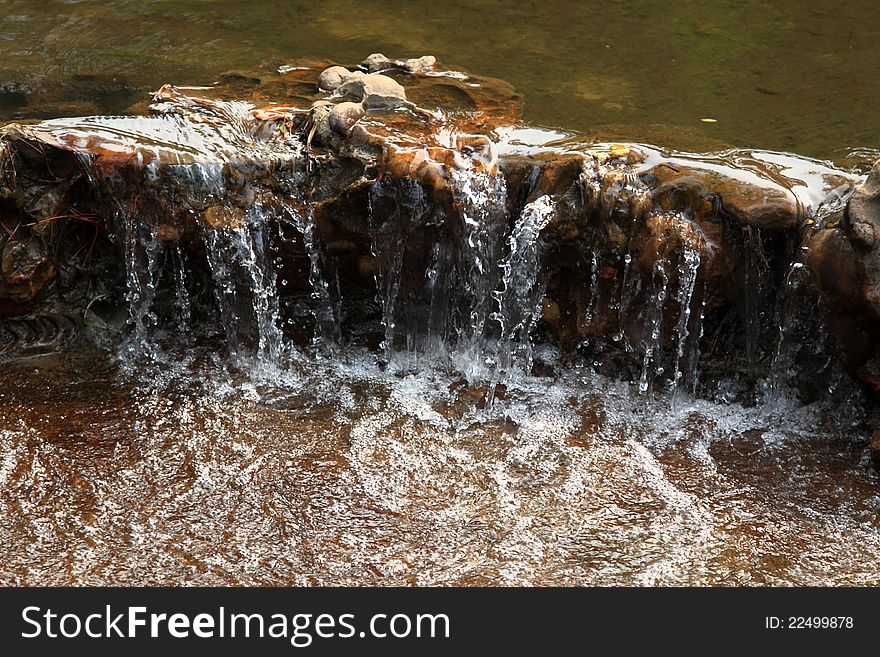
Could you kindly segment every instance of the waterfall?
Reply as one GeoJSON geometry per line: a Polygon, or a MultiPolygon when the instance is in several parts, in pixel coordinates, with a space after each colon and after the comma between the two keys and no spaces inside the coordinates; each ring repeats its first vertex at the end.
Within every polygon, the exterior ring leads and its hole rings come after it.
{"type": "Polygon", "coordinates": [[[459,284],[457,288],[457,305],[463,312],[453,329],[455,342],[451,355],[453,363],[469,382],[478,382],[491,377],[490,367],[491,361],[486,352],[486,339],[487,323],[494,309],[495,293],[500,283],[501,269],[498,265],[499,246],[506,227],[506,184],[503,176],[452,170],[451,175],[453,198],[460,215],[462,234],[458,246],[459,259],[458,264],[459,284]]]}
{"type": "Polygon", "coordinates": [[[695,384],[702,319],[702,299],[700,303],[700,314],[696,316],[695,339],[691,339],[693,311],[692,307],[701,261],[700,255],[696,250],[686,247],[682,254],[678,268],[679,282],[676,298],[679,308],[678,322],[676,328],[676,344],[673,385],[677,393],[686,383],[695,384]]]}
{"type": "Polygon", "coordinates": [[[381,308],[384,337],[381,346],[385,363],[402,357],[407,365],[424,358],[448,363],[472,382],[488,379],[492,357],[486,348],[491,314],[495,313],[496,293],[502,277],[498,257],[506,223],[506,186],[502,176],[467,171],[451,170],[449,176],[451,207],[429,202],[424,187],[413,181],[378,181],[371,186],[368,211],[372,242],[372,255],[378,264],[375,276],[378,302],[381,308]]]}
{"type": "Polygon", "coordinates": [[[768,259],[764,251],[764,238],[761,230],[748,225],[745,229],[746,245],[746,254],[744,290],[745,336],[745,351],[746,365],[750,368],[757,366],[763,354],[763,346],[760,341],[771,327],[765,302],[771,291],[771,274],[768,259]]]}
{"type": "Polygon", "coordinates": [[[546,288],[546,272],[541,268],[540,233],[552,219],[555,206],[551,197],[543,196],[525,206],[508,239],[509,253],[501,262],[502,278],[501,289],[494,294],[499,307],[492,316],[499,324],[501,328],[496,350],[497,376],[505,377],[518,364],[526,374],[530,372],[532,355],[530,332],[540,314],[540,304],[546,288]]]}
{"type": "Polygon", "coordinates": [[[599,296],[600,292],[599,285],[600,268],[601,264],[599,260],[598,249],[594,247],[591,253],[590,268],[591,266],[590,277],[590,294],[588,303],[584,317],[584,327],[590,327],[594,321],[595,315],[598,310],[599,296]]]}
{"type": "Polygon", "coordinates": [[[124,211],[119,211],[118,220],[122,233],[126,280],[126,292],[125,296],[128,306],[128,323],[132,329],[123,346],[124,353],[132,360],[142,358],[154,360],[160,359],[160,353],[155,343],[154,329],[159,319],[152,309],[158,283],[159,269],[159,261],[164,252],[164,248],[155,228],[124,211]]]}
{"type": "MultiPolygon", "coordinates": [[[[423,188],[416,182],[378,181],[370,189],[368,213],[372,239],[371,252],[378,265],[375,272],[376,298],[382,310],[383,340],[380,346],[385,362],[391,362],[395,351],[395,343],[398,333],[398,305],[402,293],[409,297],[408,301],[415,302],[414,290],[402,290],[404,271],[404,261],[410,235],[420,228],[421,220],[427,211],[423,188]]],[[[411,351],[415,351],[418,341],[418,335],[432,328],[403,322],[404,342],[411,351]]],[[[434,247],[432,261],[425,276],[432,294],[441,275],[438,262],[441,246],[438,242],[434,247]]]]}
{"type": "Polygon", "coordinates": [[[322,268],[322,253],[315,229],[313,208],[308,207],[304,216],[297,212],[294,217],[302,238],[309,261],[309,281],[311,288],[312,311],[315,321],[313,342],[314,346],[331,347],[338,345],[341,340],[341,309],[339,303],[339,293],[333,295],[322,268]]]}
{"type": "Polygon", "coordinates": [[[247,212],[241,226],[219,228],[207,227],[203,229],[208,261],[214,283],[214,290],[221,320],[230,350],[236,356],[253,355],[259,363],[275,363],[283,353],[283,337],[278,324],[279,311],[275,272],[270,262],[267,238],[269,215],[256,203],[247,212]]]}
{"type": "Polygon", "coordinates": [[[642,341],[643,353],[643,359],[641,373],[638,386],[640,393],[647,393],[650,389],[655,378],[663,373],[664,369],[660,364],[659,354],[663,324],[663,313],[667,297],[669,278],[666,268],[666,261],[659,258],[654,264],[652,275],[652,292],[647,310],[648,317],[647,324],[649,330],[648,337],[642,341]]]}
{"type": "Polygon", "coordinates": [[[173,251],[174,257],[175,281],[175,301],[177,308],[177,316],[179,323],[179,332],[185,336],[188,336],[192,328],[192,311],[190,294],[188,288],[187,257],[178,244],[173,251]]]}

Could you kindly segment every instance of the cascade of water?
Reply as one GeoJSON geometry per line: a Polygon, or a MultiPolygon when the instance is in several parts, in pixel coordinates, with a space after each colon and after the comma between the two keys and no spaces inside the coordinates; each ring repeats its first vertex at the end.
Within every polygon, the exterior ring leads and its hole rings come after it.
{"type": "Polygon", "coordinates": [[[769,375],[765,384],[765,394],[772,398],[789,386],[795,375],[795,369],[802,342],[808,336],[804,333],[809,330],[803,316],[803,311],[799,306],[802,300],[800,292],[804,286],[809,284],[809,274],[804,263],[798,258],[790,264],[786,273],[781,290],[777,300],[776,315],[777,340],[771,361],[769,375]]]}
{"type": "Polygon", "coordinates": [[[322,251],[316,235],[313,209],[308,206],[304,216],[297,212],[294,217],[301,235],[309,260],[309,282],[311,287],[312,311],[315,321],[314,345],[328,348],[339,344],[341,340],[341,317],[340,294],[331,294],[331,288],[325,277],[322,265],[322,251]]]}
{"type": "MultiPolygon", "coordinates": [[[[830,357],[821,362],[816,362],[816,353],[831,353],[823,344],[827,338],[824,318],[827,310],[821,302],[821,297],[813,291],[814,281],[805,261],[803,249],[798,249],[792,256],[776,301],[774,312],[776,335],[776,341],[770,362],[770,372],[764,384],[764,393],[771,397],[783,394],[785,389],[794,387],[795,381],[804,381],[803,372],[804,367],[810,367],[813,380],[817,380],[832,364],[830,357]]],[[[809,211],[804,230],[817,230],[823,228],[829,220],[838,220],[854,190],[852,185],[847,184],[831,190],[822,202],[809,211]]]]}
{"type": "MultiPolygon", "coordinates": [[[[371,187],[368,208],[370,228],[372,235],[372,254],[379,265],[376,269],[375,277],[378,302],[382,309],[382,322],[384,329],[384,338],[380,346],[385,362],[390,362],[394,352],[398,321],[398,305],[402,292],[404,257],[410,233],[410,224],[418,222],[425,213],[424,189],[416,183],[407,183],[379,181],[371,187]]],[[[408,324],[404,326],[407,347],[415,347],[417,332],[425,328],[408,324]]],[[[426,279],[433,294],[440,273],[436,261],[429,267],[426,279]]],[[[436,259],[440,245],[436,243],[434,255],[436,259]]]]}
{"type": "Polygon", "coordinates": [[[186,268],[187,262],[187,258],[180,246],[178,244],[174,250],[175,288],[175,299],[179,324],[179,332],[184,336],[188,336],[191,330],[191,302],[188,287],[188,276],[186,268]]]}
{"type": "Polygon", "coordinates": [[[235,355],[240,356],[251,350],[259,363],[274,363],[283,353],[283,337],[278,325],[278,301],[275,272],[270,262],[266,239],[268,217],[258,203],[248,210],[244,223],[238,227],[205,228],[204,232],[208,261],[214,282],[215,296],[230,350],[235,355]]]}
{"type": "Polygon", "coordinates": [[[453,364],[471,383],[491,377],[490,367],[491,359],[487,360],[486,339],[487,323],[493,311],[496,298],[494,294],[500,284],[501,268],[497,266],[499,245],[506,226],[506,185],[504,176],[453,170],[451,176],[453,199],[460,214],[462,233],[458,247],[458,262],[459,284],[457,289],[458,307],[462,309],[461,318],[453,328],[455,344],[451,354],[453,364]]]}
{"type": "Polygon", "coordinates": [[[283,337],[279,327],[278,316],[279,312],[276,275],[270,261],[267,239],[268,230],[267,223],[268,216],[259,204],[255,204],[249,209],[246,225],[249,239],[242,240],[240,244],[246,248],[242,253],[241,261],[249,279],[253,299],[252,303],[259,337],[258,361],[275,361],[281,355],[283,346],[283,337]]]}
{"type": "MultiPolygon", "coordinates": [[[[429,302],[426,326],[428,330],[423,341],[423,348],[427,354],[432,354],[443,359],[447,357],[445,338],[445,328],[449,306],[449,292],[446,285],[452,265],[451,260],[451,248],[437,240],[431,248],[430,264],[425,274],[425,281],[428,291],[429,302]]],[[[418,346],[408,342],[407,348],[413,350],[418,346]]]]}
{"type": "Polygon", "coordinates": [[[762,231],[749,226],[745,228],[746,242],[746,254],[744,291],[745,303],[745,331],[746,343],[745,355],[748,367],[754,367],[762,357],[760,339],[765,333],[767,317],[766,301],[770,285],[769,280],[770,276],[768,260],[765,254],[762,231]]]}
{"type": "Polygon", "coordinates": [[[483,380],[489,372],[491,359],[486,347],[489,318],[495,309],[496,293],[501,279],[501,269],[498,265],[499,244],[506,226],[506,187],[503,177],[463,170],[452,170],[449,178],[453,210],[445,213],[430,207],[421,184],[404,181],[377,181],[371,188],[368,208],[374,258],[379,265],[376,272],[377,301],[381,304],[384,329],[383,351],[386,362],[391,361],[398,348],[405,347],[408,362],[423,357],[448,361],[470,381],[483,380]]]}
{"type": "Polygon", "coordinates": [[[591,254],[590,294],[589,301],[585,312],[584,321],[584,325],[588,327],[592,325],[596,313],[598,309],[599,297],[600,290],[599,289],[600,263],[599,259],[598,248],[594,247],[591,254]]]}
{"type": "Polygon", "coordinates": [[[543,196],[525,206],[508,239],[509,253],[501,262],[502,276],[501,288],[494,293],[499,308],[491,316],[502,327],[496,349],[497,375],[503,377],[508,375],[518,362],[526,373],[530,372],[532,355],[529,335],[540,312],[540,303],[545,291],[547,282],[540,260],[540,233],[551,221],[555,205],[550,196],[543,196]]]}
{"type": "Polygon", "coordinates": [[[619,333],[613,337],[616,342],[622,342],[624,348],[631,352],[633,348],[626,336],[626,328],[630,311],[634,301],[641,294],[643,287],[642,276],[634,272],[633,259],[631,253],[627,252],[624,257],[624,265],[616,304],[618,317],[619,333]]]}
{"type": "MultiPolygon", "coordinates": [[[[835,350],[830,343],[833,338],[829,328],[830,310],[817,290],[814,276],[809,268],[806,248],[800,248],[794,252],[775,301],[774,313],[776,336],[767,378],[760,384],[764,402],[772,406],[794,395],[805,402],[821,401],[826,411],[831,410],[837,421],[849,424],[863,421],[862,400],[863,391],[848,373],[842,361],[834,355],[835,350]]],[[[834,190],[812,211],[805,225],[805,230],[821,230],[830,222],[838,222],[853,189],[845,186],[834,190]]]]}
{"type": "Polygon", "coordinates": [[[128,324],[133,328],[124,345],[124,352],[132,359],[144,357],[155,360],[160,356],[154,341],[154,330],[158,318],[152,308],[158,280],[159,260],[164,251],[162,242],[157,233],[156,229],[123,211],[118,222],[122,229],[125,254],[126,280],[126,299],[129,311],[128,324]]]}
{"type": "Polygon", "coordinates": [[[677,340],[675,358],[673,384],[676,391],[689,381],[693,384],[696,374],[698,355],[699,338],[702,328],[702,300],[700,304],[701,310],[696,329],[696,340],[688,341],[691,334],[692,304],[701,262],[700,254],[695,250],[686,248],[682,254],[678,268],[679,282],[676,298],[679,308],[679,313],[676,331],[677,340]]]}
{"type": "Polygon", "coordinates": [[[648,337],[642,342],[644,351],[642,368],[639,383],[639,391],[644,394],[649,391],[655,378],[663,373],[663,368],[659,364],[658,353],[660,349],[664,307],[666,302],[669,278],[666,268],[666,260],[658,259],[654,265],[652,273],[652,288],[651,303],[647,305],[647,312],[648,316],[647,325],[649,329],[648,337]]]}

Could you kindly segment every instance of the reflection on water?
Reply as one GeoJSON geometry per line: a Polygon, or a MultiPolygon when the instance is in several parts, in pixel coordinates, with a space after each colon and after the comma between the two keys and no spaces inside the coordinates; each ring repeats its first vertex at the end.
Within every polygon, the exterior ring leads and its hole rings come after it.
{"type": "Polygon", "coordinates": [[[872,0],[842,3],[825,0],[806,4],[792,1],[699,2],[662,5],[644,0],[539,3],[525,2],[502,6],[488,0],[440,3],[390,1],[375,6],[349,0],[326,0],[316,3],[173,0],[45,0],[1,0],[0,5],[0,118],[117,113],[164,82],[210,83],[215,75],[230,69],[251,69],[263,63],[316,60],[355,64],[368,52],[383,51],[392,57],[433,53],[446,65],[508,80],[526,97],[526,122],[575,130],[595,140],[641,141],[695,150],[712,150],[724,144],[787,151],[841,161],[852,148],[880,148],[875,128],[880,122],[880,70],[876,65],[876,45],[880,39],[880,17],[872,0]],[[46,85],[33,106],[23,103],[28,87],[46,85]]]}
{"type": "Polygon", "coordinates": [[[205,363],[200,376],[141,371],[140,380],[126,380],[104,358],[88,351],[9,362],[0,385],[0,548],[5,556],[0,581],[7,584],[541,584],[878,584],[880,493],[866,465],[866,444],[814,406],[802,407],[783,398],[757,409],[678,399],[674,412],[663,395],[647,405],[628,385],[604,380],[587,368],[573,368],[558,379],[523,378],[507,387],[506,398],[485,409],[478,394],[437,373],[379,373],[370,355],[349,354],[340,363],[309,365],[310,374],[293,371],[262,381],[232,379],[205,363]]]}

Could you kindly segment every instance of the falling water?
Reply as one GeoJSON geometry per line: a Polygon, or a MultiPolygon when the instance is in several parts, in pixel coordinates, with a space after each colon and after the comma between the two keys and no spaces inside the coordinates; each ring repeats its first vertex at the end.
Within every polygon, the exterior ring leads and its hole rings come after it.
{"type": "Polygon", "coordinates": [[[702,301],[700,302],[701,314],[697,317],[696,340],[690,340],[694,344],[689,344],[689,338],[691,334],[691,325],[693,299],[701,262],[700,254],[695,250],[686,247],[682,254],[679,266],[679,283],[676,298],[679,308],[678,320],[676,330],[676,346],[673,385],[677,392],[689,380],[693,386],[696,376],[698,353],[698,343],[701,331],[702,321],[702,301]]]}
{"type": "Polygon", "coordinates": [[[495,310],[496,292],[500,284],[499,245],[506,227],[506,186],[502,176],[454,170],[449,173],[453,207],[445,211],[432,210],[421,185],[410,181],[379,181],[370,188],[369,217],[372,236],[372,255],[379,264],[375,276],[378,302],[381,306],[384,338],[381,346],[386,363],[395,358],[411,364],[422,358],[450,363],[472,383],[488,377],[491,359],[486,347],[490,316],[495,310]]]}
{"type": "Polygon", "coordinates": [[[311,287],[312,311],[315,320],[314,345],[329,348],[338,345],[341,339],[341,312],[338,294],[333,295],[322,268],[322,252],[315,230],[313,209],[309,205],[304,216],[297,212],[294,217],[302,238],[309,260],[309,282],[311,287]]]}
{"type": "Polygon", "coordinates": [[[165,250],[155,228],[126,212],[120,212],[119,224],[123,233],[122,237],[125,251],[124,259],[126,271],[126,300],[128,305],[129,315],[127,322],[133,329],[125,341],[124,352],[132,359],[159,360],[161,354],[155,344],[153,330],[157,323],[157,317],[152,308],[158,282],[159,259],[165,250]]]}
{"type": "Polygon", "coordinates": [[[486,339],[487,323],[494,309],[496,291],[500,284],[501,270],[498,264],[498,248],[506,226],[506,184],[503,176],[453,170],[451,176],[453,199],[459,209],[463,232],[459,245],[459,285],[456,290],[458,297],[458,307],[464,310],[461,321],[454,328],[456,340],[452,355],[452,361],[460,372],[472,383],[491,377],[486,351],[486,339]]]}
{"type": "Polygon", "coordinates": [[[760,340],[768,328],[765,299],[771,286],[768,260],[765,254],[762,230],[748,226],[744,229],[746,242],[744,287],[745,351],[746,365],[751,368],[758,364],[762,355],[762,346],[760,340]]]}
{"type": "MultiPolygon", "coordinates": [[[[379,181],[371,187],[369,199],[369,218],[372,237],[371,252],[378,265],[375,276],[378,303],[382,309],[382,322],[384,329],[384,338],[380,346],[385,362],[391,362],[395,349],[398,321],[398,303],[400,299],[405,255],[410,234],[420,222],[425,213],[424,189],[414,182],[379,181]],[[389,202],[391,208],[386,211],[389,202]]],[[[438,242],[435,246],[434,257],[426,275],[432,294],[440,274],[437,264],[439,250],[443,248],[438,242]]],[[[405,324],[404,329],[407,345],[415,347],[417,333],[423,331],[424,327],[405,324]]]]}
{"type": "MultiPolygon", "coordinates": [[[[776,336],[768,375],[762,386],[765,397],[770,401],[796,390],[807,399],[816,396],[816,391],[811,389],[814,381],[829,380],[832,386],[820,392],[822,396],[832,400],[847,377],[843,374],[840,362],[832,356],[833,350],[828,343],[829,337],[826,321],[828,310],[815,287],[813,276],[805,260],[806,250],[802,248],[793,253],[775,301],[774,313],[776,336]]],[[[851,184],[844,184],[829,191],[823,201],[810,211],[805,224],[805,230],[814,231],[823,229],[829,221],[839,221],[854,188],[851,184]]]]}
{"type": "Polygon", "coordinates": [[[192,328],[192,314],[190,294],[188,288],[187,257],[183,252],[179,244],[174,251],[175,287],[175,301],[177,309],[179,331],[184,339],[188,336],[192,328]]]}
{"type": "Polygon", "coordinates": [[[659,363],[659,353],[661,342],[663,312],[666,301],[669,281],[665,260],[659,258],[654,265],[652,275],[652,288],[651,303],[647,304],[647,325],[649,330],[647,339],[643,340],[644,353],[641,373],[639,381],[639,391],[643,394],[649,391],[655,377],[663,374],[663,368],[659,363]]]}
{"type": "Polygon", "coordinates": [[[230,350],[234,355],[243,356],[249,353],[255,356],[258,363],[267,364],[277,362],[283,351],[283,339],[278,323],[278,300],[275,271],[271,265],[267,243],[267,222],[270,218],[259,205],[253,205],[246,214],[245,220],[239,227],[205,228],[204,233],[208,261],[214,283],[215,296],[230,350]]]}
{"type": "Polygon", "coordinates": [[[551,221],[555,207],[551,197],[543,196],[525,206],[508,240],[509,254],[501,261],[502,277],[501,289],[494,294],[499,308],[492,316],[500,325],[501,333],[497,343],[496,373],[503,377],[519,362],[524,372],[528,373],[531,369],[532,348],[530,338],[531,330],[540,314],[540,303],[546,289],[546,276],[540,260],[540,233],[551,221]]]}
{"type": "Polygon", "coordinates": [[[584,318],[584,324],[587,328],[591,326],[598,308],[600,290],[599,289],[600,264],[598,249],[594,247],[591,253],[591,259],[590,264],[591,268],[590,281],[590,295],[584,318]]]}

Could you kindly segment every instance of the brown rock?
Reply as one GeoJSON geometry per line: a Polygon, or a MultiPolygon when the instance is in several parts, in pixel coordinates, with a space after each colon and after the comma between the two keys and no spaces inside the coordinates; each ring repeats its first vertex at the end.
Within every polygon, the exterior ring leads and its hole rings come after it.
{"type": "Polygon", "coordinates": [[[874,248],[880,233],[880,159],[873,166],[866,179],[855,191],[849,201],[846,212],[846,224],[852,241],[863,248],[874,248]]]}
{"type": "Polygon", "coordinates": [[[436,63],[436,58],[430,55],[426,55],[418,58],[408,59],[404,61],[404,68],[411,73],[416,74],[423,74],[431,71],[436,63]]]}
{"type": "Polygon", "coordinates": [[[864,293],[871,289],[866,284],[864,272],[854,247],[838,227],[808,232],[803,242],[806,249],[806,261],[816,281],[836,309],[848,312],[860,312],[865,310],[864,293]]]}
{"type": "Polygon", "coordinates": [[[325,91],[333,91],[343,84],[344,81],[353,76],[352,72],[341,66],[331,66],[323,71],[318,78],[318,88],[325,91]]]}
{"type": "Polygon", "coordinates": [[[245,214],[244,210],[240,208],[221,205],[208,207],[201,215],[204,221],[213,228],[237,228],[244,224],[245,218],[245,214]]]}
{"type": "Polygon", "coordinates": [[[55,270],[39,240],[8,241],[3,248],[0,258],[0,301],[0,305],[31,304],[45,284],[55,276],[55,270]]]}
{"type": "Polygon", "coordinates": [[[181,236],[181,232],[178,227],[168,224],[159,224],[157,231],[158,238],[163,241],[174,242],[179,240],[181,236]]]}
{"type": "Polygon", "coordinates": [[[11,282],[18,282],[28,280],[32,277],[34,270],[45,260],[45,255],[35,242],[9,241],[3,248],[0,270],[5,278],[11,282]]]}
{"type": "Polygon", "coordinates": [[[558,303],[557,303],[548,297],[544,297],[542,301],[542,319],[546,324],[554,325],[560,320],[560,309],[558,303]]]}
{"type": "Polygon", "coordinates": [[[363,60],[361,66],[371,73],[386,70],[393,67],[393,62],[382,53],[373,53],[363,60]]]}
{"type": "Polygon", "coordinates": [[[374,73],[394,69],[402,70],[412,74],[419,75],[424,74],[431,71],[436,63],[436,58],[431,55],[427,55],[417,58],[412,58],[404,60],[392,60],[381,53],[373,53],[364,60],[360,66],[369,72],[374,73]]]}
{"type": "Polygon", "coordinates": [[[343,136],[348,135],[351,129],[365,114],[364,106],[359,103],[349,102],[343,102],[333,107],[329,115],[329,124],[331,129],[335,132],[343,136]]]}
{"type": "Polygon", "coordinates": [[[375,256],[369,255],[362,255],[358,260],[358,272],[365,278],[371,279],[375,276],[378,269],[377,260],[375,256]]]}
{"type": "Polygon", "coordinates": [[[366,109],[383,110],[394,109],[408,105],[404,87],[392,78],[378,74],[372,74],[359,77],[352,77],[345,80],[338,90],[343,94],[349,96],[362,103],[366,109]]]}

